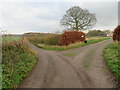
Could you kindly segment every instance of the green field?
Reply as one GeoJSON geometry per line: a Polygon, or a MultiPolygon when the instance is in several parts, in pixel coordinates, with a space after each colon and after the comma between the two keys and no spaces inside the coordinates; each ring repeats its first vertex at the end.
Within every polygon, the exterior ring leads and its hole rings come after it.
{"type": "Polygon", "coordinates": [[[110,69],[116,77],[116,78],[119,82],[120,84],[120,58],[118,56],[118,42],[112,42],[114,43],[110,44],[105,48],[104,53],[104,57],[106,62],[110,69]]]}
{"type": "Polygon", "coordinates": [[[2,37],[2,42],[5,43],[3,42],[8,42],[17,41],[21,39],[21,37],[2,37]]]}
{"type": "Polygon", "coordinates": [[[18,86],[21,82],[29,73],[35,65],[37,60],[35,53],[30,49],[26,41],[26,40],[23,39],[19,37],[3,37],[2,53],[2,87],[5,88],[14,88],[18,87],[18,86]]]}

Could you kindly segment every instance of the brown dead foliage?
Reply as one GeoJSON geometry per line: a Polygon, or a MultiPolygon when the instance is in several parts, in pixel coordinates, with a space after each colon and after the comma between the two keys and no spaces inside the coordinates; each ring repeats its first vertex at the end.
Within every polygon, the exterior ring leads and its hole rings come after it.
{"type": "Polygon", "coordinates": [[[113,40],[116,41],[114,40],[120,41],[120,25],[114,30],[113,35],[113,40]]]}
{"type": "Polygon", "coordinates": [[[61,46],[62,45],[66,45],[66,46],[76,42],[84,42],[85,40],[85,33],[77,31],[65,31],[61,36],[60,41],[61,46]]]}

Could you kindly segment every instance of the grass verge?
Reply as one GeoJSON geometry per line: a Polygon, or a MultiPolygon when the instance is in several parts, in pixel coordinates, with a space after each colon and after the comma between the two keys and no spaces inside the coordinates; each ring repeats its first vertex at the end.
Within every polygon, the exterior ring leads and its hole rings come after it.
{"type": "Polygon", "coordinates": [[[72,44],[68,45],[70,46],[66,46],[52,45],[39,44],[35,44],[39,47],[47,50],[53,50],[60,51],[69,49],[81,47],[87,45],[99,42],[105,40],[112,38],[110,37],[106,37],[102,38],[96,38],[88,39],[88,42],[86,43],[81,42],[72,44]]]}
{"type": "Polygon", "coordinates": [[[119,82],[120,84],[120,60],[118,56],[118,42],[114,42],[110,44],[104,49],[104,58],[107,63],[107,64],[109,67],[111,71],[116,77],[116,78],[119,82]]]}
{"type": "Polygon", "coordinates": [[[14,88],[18,87],[18,86],[23,79],[25,78],[35,65],[37,60],[37,59],[33,51],[29,49],[27,42],[24,40],[20,40],[14,41],[13,39],[13,41],[8,43],[4,42],[4,38],[3,40],[2,55],[2,88],[14,88]]]}

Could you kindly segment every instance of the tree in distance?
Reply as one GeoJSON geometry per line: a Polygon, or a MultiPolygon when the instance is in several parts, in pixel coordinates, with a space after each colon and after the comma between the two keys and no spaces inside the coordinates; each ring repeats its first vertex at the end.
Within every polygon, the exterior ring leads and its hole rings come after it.
{"type": "Polygon", "coordinates": [[[103,30],[105,31],[97,30],[89,30],[89,32],[85,35],[88,37],[94,37],[99,36],[100,37],[104,37],[111,33],[113,33],[109,30],[103,30]]]}
{"type": "Polygon", "coordinates": [[[79,6],[74,6],[72,7],[66,11],[66,13],[62,18],[60,21],[60,25],[64,27],[65,29],[70,30],[76,30],[77,31],[82,30],[86,30],[91,28],[96,24],[97,20],[95,14],[90,13],[88,10],[80,8],[79,6]]]}

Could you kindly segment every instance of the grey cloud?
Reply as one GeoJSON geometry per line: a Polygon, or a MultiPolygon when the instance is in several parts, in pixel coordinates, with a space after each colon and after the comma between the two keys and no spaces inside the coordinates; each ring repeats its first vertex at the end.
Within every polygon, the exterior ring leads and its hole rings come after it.
{"type": "Polygon", "coordinates": [[[116,2],[101,2],[97,3],[99,2],[96,2],[92,3],[84,3],[83,7],[84,6],[87,10],[88,8],[91,12],[95,13],[98,20],[96,27],[97,29],[97,25],[98,26],[102,28],[106,28],[107,30],[107,28],[117,26],[118,22],[117,23],[118,19],[118,6],[117,8],[118,3],[116,2]]]}
{"type": "Polygon", "coordinates": [[[22,31],[17,31],[22,33],[25,32],[33,31],[46,32],[52,32],[58,30],[62,29],[61,28],[59,25],[59,22],[63,15],[65,14],[66,10],[73,6],[78,5],[83,8],[88,9],[91,13],[95,13],[98,21],[95,27],[93,28],[106,29],[113,29],[115,25],[116,26],[118,18],[118,14],[117,10],[118,8],[117,6],[117,2],[98,2],[100,3],[94,2],[86,2],[81,4],[81,2],[78,3],[74,2],[73,3],[67,2],[49,2],[45,3],[41,2],[30,2],[32,3],[27,2],[25,3],[10,3],[3,5],[2,18],[2,19],[4,23],[3,28],[7,28],[13,31],[14,33],[14,30],[20,30],[22,31]],[[46,10],[47,8],[47,12],[43,13],[41,13],[42,8],[46,10]],[[38,11],[36,14],[33,10],[33,9],[38,11]],[[12,8],[10,9],[9,7],[13,7],[13,10],[12,8]],[[17,11],[20,10],[20,12],[17,11]],[[43,20],[43,24],[42,22],[43,20]],[[24,16],[21,16],[22,15],[24,16]]]}

